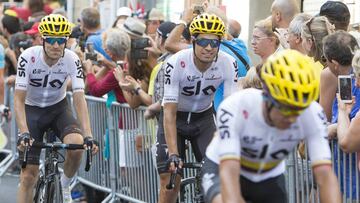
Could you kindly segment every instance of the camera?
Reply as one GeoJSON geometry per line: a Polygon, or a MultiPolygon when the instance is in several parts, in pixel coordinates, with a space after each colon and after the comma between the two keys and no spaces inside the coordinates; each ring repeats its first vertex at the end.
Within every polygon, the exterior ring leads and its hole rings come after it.
{"type": "Polygon", "coordinates": [[[91,60],[93,64],[98,65],[97,56],[97,54],[94,49],[93,44],[94,43],[87,43],[86,46],[87,52],[85,52],[85,60],[91,59],[89,60],[91,60]]]}
{"type": "Polygon", "coordinates": [[[350,75],[339,75],[338,78],[338,86],[340,97],[341,100],[345,103],[351,103],[352,101],[352,79],[350,75]]]}
{"type": "Polygon", "coordinates": [[[150,40],[147,38],[138,38],[140,39],[135,39],[131,41],[131,57],[136,60],[137,59],[147,59],[148,57],[148,52],[147,50],[143,50],[145,49],[143,48],[150,47],[150,40]]]}

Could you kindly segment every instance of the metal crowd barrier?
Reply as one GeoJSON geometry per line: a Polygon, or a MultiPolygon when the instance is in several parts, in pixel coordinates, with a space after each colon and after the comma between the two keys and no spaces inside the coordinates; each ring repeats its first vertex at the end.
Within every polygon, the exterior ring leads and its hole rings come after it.
{"type": "MultiPolygon", "coordinates": [[[[85,172],[82,165],[77,175],[77,181],[108,194],[102,202],[116,202],[121,199],[122,201],[129,202],[141,203],[145,202],[156,203],[159,189],[159,181],[156,169],[156,163],[155,159],[156,151],[156,121],[148,121],[143,118],[145,108],[133,110],[126,104],[119,104],[114,102],[110,107],[106,107],[106,99],[88,96],[86,98],[89,112],[92,130],[94,136],[99,141],[100,151],[93,159],[93,164],[89,172],[85,172]]],[[[317,187],[312,174],[310,162],[307,158],[302,159],[296,151],[290,154],[286,162],[286,185],[288,192],[289,203],[316,203],[320,202],[317,187]]],[[[360,202],[360,196],[358,160],[357,154],[345,154],[338,148],[336,140],[330,143],[333,154],[333,167],[337,174],[341,189],[343,193],[343,202],[360,202]]],[[[9,123],[10,147],[11,155],[6,164],[0,164],[0,176],[4,174],[8,167],[17,159],[16,144],[16,136],[17,130],[15,122],[15,115],[9,123]]],[[[13,102],[13,91],[10,91],[8,97],[11,110],[14,113],[13,102]]],[[[194,189],[192,188],[186,193],[188,201],[192,199],[191,195],[194,189]]],[[[194,176],[194,170],[183,173],[187,176],[194,176]]],[[[72,99],[71,94],[68,94],[68,100],[72,105],[72,99]]],[[[189,161],[194,160],[192,156],[189,161]]],[[[306,150],[305,151],[305,157],[307,157],[306,150]]]]}

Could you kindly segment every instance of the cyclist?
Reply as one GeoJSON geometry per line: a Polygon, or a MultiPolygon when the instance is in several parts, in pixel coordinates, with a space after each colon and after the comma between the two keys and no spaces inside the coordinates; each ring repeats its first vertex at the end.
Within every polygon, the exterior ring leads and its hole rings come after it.
{"type": "MultiPolygon", "coordinates": [[[[175,202],[179,190],[180,176],[177,177],[176,185],[173,190],[167,190],[165,186],[169,183],[170,171],[173,172],[178,168],[182,168],[182,161],[185,157],[185,138],[191,141],[194,153],[197,161],[201,161],[205,154],[205,150],[211,139],[211,135],[215,130],[215,125],[213,116],[212,101],[214,93],[220,84],[224,82],[224,88],[225,96],[227,96],[237,89],[237,71],[235,59],[229,55],[219,50],[220,42],[225,32],[225,26],[221,19],[215,15],[205,13],[195,17],[190,26],[190,30],[193,40],[193,48],[180,51],[168,59],[164,67],[164,83],[163,110],[160,114],[158,135],[157,136],[157,161],[161,184],[159,202],[175,202]]],[[[181,176],[181,170],[178,170],[181,176]]]]}
{"type": "Polygon", "coordinates": [[[316,71],[314,62],[308,57],[294,50],[285,50],[269,57],[261,69],[261,78],[264,90],[260,90],[251,88],[240,91],[223,101],[217,112],[217,133],[207,148],[205,161],[202,170],[202,186],[205,196],[206,202],[243,202],[248,201],[253,203],[266,202],[283,203],[287,202],[284,173],[286,169],[284,160],[288,154],[292,152],[300,141],[304,139],[307,144],[315,178],[320,190],[320,201],[329,203],[334,202],[341,202],[338,182],[331,166],[331,156],[327,138],[326,117],[322,108],[316,101],[319,94],[319,75],[316,71]]]}
{"type": "MultiPolygon", "coordinates": [[[[64,48],[71,31],[71,25],[66,18],[58,14],[51,14],[42,18],[39,27],[39,31],[42,37],[42,46],[34,46],[24,51],[19,57],[16,80],[14,102],[16,119],[19,130],[18,144],[19,154],[19,159],[22,160],[24,147],[30,142],[30,146],[33,141],[41,142],[43,137],[44,131],[50,128],[54,130],[61,140],[63,142],[67,144],[84,144],[84,147],[92,145],[93,155],[98,151],[98,145],[92,136],[84,92],[83,72],[81,62],[75,53],[64,48]],[[77,117],[81,124],[81,128],[77,121],[73,116],[70,107],[67,103],[66,96],[66,88],[68,79],[71,79],[72,85],[74,105],[76,109],[77,117]]],[[[34,148],[30,148],[28,155],[28,164],[25,168],[21,170],[17,202],[31,202],[33,195],[33,188],[37,180],[39,169],[39,163],[40,149],[34,148]]],[[[64,167],[64,173],[61,178],[63,189],[64,202],[69,202],[71,199],[69,187],[71,179],[78,169],[81,161],[82,151],[77,150],[67,152],[64,167]]]]}

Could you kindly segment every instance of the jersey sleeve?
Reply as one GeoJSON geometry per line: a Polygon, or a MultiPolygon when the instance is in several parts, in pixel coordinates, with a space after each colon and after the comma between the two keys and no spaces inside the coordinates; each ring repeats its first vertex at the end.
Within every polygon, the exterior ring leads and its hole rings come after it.
{"type": "Polygon", "coordinates": [[[303,119],[305,135],[310,159],[313,167],[317,165],[327,164],[331,164],[331,153],[327,137],[328,133],[327,132],[327,127],[326,125],[327,121],[325,113],[319,104],[314,101],[307,110],[305,110],[309,112],[303,112],[307,114],[303,119]]]}
{"type": "Polygon", "coordinates": [[[225,71],[224,72],[225,76],[224,74],[224,98],[225,98],[233,93],[237,91],[238,72],[238,66],[236,60],[232,57],[230,56],[226,58],[229,60],[224,60],[224,66],[225,66],[227,70],[225,71]]]}
{"type": "Polygon", "coordinates": [[[71,59],[71,61],[68,61],[68,67],[70,71],[70,76],[72,83],[72,91],[75,92],[80,91],[84,91],[84,86],[85,88],[84,81],[84,75],[82,65],[79,58],[78,57],[75,53],[70,53],[71,59]]]}
{"type": "Polygon", "coordinates": [[[22,90],[27,90],[29,80],[30,68],[31,68],[29,62],[28,52],[23,52],[19,57],[17,67],[17,71],[15,85],[15,89],[22,90]]]}
{"type": "Polygon", "coordinates": [[[216,120],[217,126],[218,136],[218,148],[217,146],[218,153],[218,157],[220,161],[229,159],[233,159],[240,160],[240,148],[241,150],[240,141],[240,133],[239,131],[243,122],[237,112],[238,106],[237,108],[236,102],[230,102],[235,99],[232,97],[225,100],[221,103],[217,112],[216,120]]]}
{"type": "Polygon", "coordinates": [[[164,67],[164,89],[163,104],[168,103],[178,103],[179,92],[180,72],[177,66],[176,67],[177,62],[177,58],[175,54],[167,61],[164,67]]]}

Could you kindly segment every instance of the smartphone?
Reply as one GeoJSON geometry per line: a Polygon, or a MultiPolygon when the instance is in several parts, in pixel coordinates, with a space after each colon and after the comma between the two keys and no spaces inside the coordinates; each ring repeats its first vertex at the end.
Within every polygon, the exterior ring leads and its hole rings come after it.
{"type": "Polygon", "coordinates": [[[120,61],[116,61],[117,68],[119,68],[123,70],[125,69],[126,62],[121,60],[120,61]]]}
{"type": "Polygon", "coordinates": [[[86,46],[87,52],[85,52],[84,57],[85,55],[85,60],[90,59],[94,65],[98,65],[97,56],[97,54],[94,49],[93,43],[87,43],[86,46]]]}
{"type": "Polygon", "coordinates": [[[352,79],[350,75],[339,75],[338,78],[338,88],[340,96],[340,99],[345,103],[351,103],[352,101],[352,79]]]}
{"type": "Polygon", "coordinates": [[[86,43],[87,52],[92,53],[96,52],[94,50],[94,44],[92,43],[86,43]]]}

